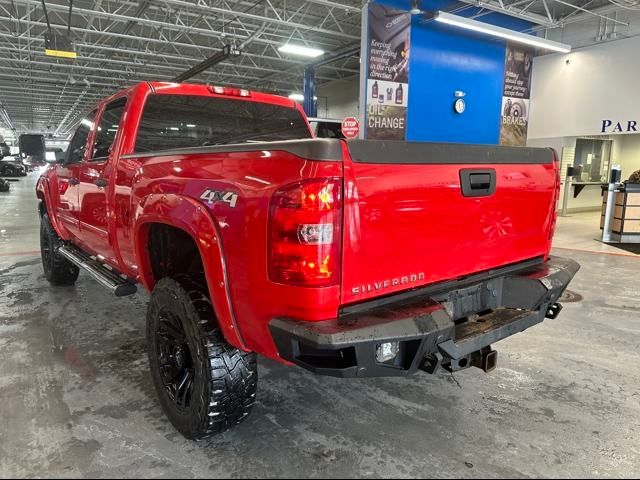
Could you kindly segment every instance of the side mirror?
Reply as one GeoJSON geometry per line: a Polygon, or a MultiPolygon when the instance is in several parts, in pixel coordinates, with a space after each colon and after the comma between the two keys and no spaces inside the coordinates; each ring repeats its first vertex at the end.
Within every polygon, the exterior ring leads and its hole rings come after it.
{"type": "Polygon", "coordinates": [[[66,153],[64,152],[55,152],[55,163],[61,164],[65,162],[66,158],[66,153]]]}

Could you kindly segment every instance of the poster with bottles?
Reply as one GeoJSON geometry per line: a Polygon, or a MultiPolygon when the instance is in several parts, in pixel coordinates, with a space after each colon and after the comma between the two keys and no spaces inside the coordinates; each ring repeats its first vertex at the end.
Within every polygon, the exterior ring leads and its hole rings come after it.
{"type": "Polygon", "coordinates": [[[394,9],[375,3],[368,3],[368,50],[365,134],[367,139],[390,140],[405,140],[409,87],[408,83],[410,43],[411,15],[407,12],[394,9]]]}
{"type": "Polygon", "coordinates": [[[513,146],[526,146],[530,103],[530,90],[533,55],[531,50],[522,47],[509,44],[506,49],[502,107],[501,116],[500,145],[513,146]]]}

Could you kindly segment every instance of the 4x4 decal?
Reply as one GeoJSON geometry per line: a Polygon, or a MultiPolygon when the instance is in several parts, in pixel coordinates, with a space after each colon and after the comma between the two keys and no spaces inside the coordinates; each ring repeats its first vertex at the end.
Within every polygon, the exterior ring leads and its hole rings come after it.
{"type": "Polygon", "coordinates": [[[201,194],[200,199],[212,205],[218,202],[228,203],[231,208],[235,208],[238,197],[238,193],[230,192],[219,191],[208,189],[201,194]]]}

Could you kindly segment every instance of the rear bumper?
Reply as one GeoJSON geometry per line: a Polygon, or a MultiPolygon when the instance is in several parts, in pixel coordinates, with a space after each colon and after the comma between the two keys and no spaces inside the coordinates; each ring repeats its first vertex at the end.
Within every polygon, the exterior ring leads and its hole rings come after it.
{"type": "Polygon", "coordinates": [[[275,318],[270,323],[270,330],[282,358],[318,374],[347,378],[358,377],[403,376],[413,373],[424,364],[425,358],[439,358],[446,364],[465,366],[479,352],[494,343],[542,322],[546,317],[554,318],[559,311],[556,302],[580,267],[576,261],[552,256],[549,261],[501,276],[489,278],[476,284],[407,300],[397,304],[386,304],[372,310],[344,315],[337,319],[318,322],[306,322],[288,318],[275,318]],[[375,354],[380,345],[393,342],[397,357],[382,364],[375,354]]]}

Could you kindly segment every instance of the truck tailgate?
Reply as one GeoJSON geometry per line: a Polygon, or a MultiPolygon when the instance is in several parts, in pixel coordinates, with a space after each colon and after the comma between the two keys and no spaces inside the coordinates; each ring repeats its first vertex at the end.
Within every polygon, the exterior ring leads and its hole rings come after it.
{"type": "Polygon", "coordinates": [[[348,142],[350,157],[345,160],[345,194],[342,284],[342,304],[348,304],[475,273],[538,257],[548,257],[552,231],[555,221],[555,207],[559,182],[554,152],[548,149],[373,141],[348,142]]]}

